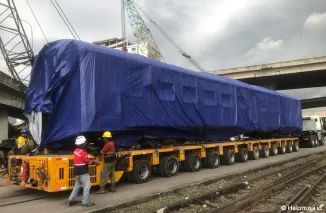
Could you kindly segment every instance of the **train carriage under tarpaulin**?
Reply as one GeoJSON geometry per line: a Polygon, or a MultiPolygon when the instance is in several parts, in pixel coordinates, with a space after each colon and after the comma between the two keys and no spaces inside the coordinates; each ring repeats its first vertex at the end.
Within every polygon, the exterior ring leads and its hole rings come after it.
{"type": "Polygon", "coordinates": [[[31,130],[35,140],[43,147],[60,147],[72,145],[74,140],[61,142],[67,138],[82,132],[88,133],[109,130],[113,132],[118,146],[133,146],[140,137],[145,136],[161,139],[168,138],[184,138],[203,141],[214,140],[224,140],[237,135],[253,132],[274,133],[296,136],[300,134],[302,127],[301,105],[300,101],[277,92],[231,79],[206,73],[193,71],[149,59],[145,57],[126,53],[122,51],[74,40],[58,40],[45,45],[38,55],[32,70],[31,79],[26,98],[25,112],[29,118],[31,130]]]}

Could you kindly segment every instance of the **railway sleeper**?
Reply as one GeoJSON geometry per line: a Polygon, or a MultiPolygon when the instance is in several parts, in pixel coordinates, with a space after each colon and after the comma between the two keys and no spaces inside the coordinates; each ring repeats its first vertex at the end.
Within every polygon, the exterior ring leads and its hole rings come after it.
{"type": "Polygon", "coordinates": [[[284,188],[288,184],[298,180],[301,178],[314,173],[318,172],[322,169],[326,167],[326,165],[324,165],[316,168],[308,172],[304,172],[292,178],[284,180],[285,181],[265,185],[261,188],[252,192],[247,196],[241,197],[217,209],[215,209],[211,211],[209,211],[210,213],[217,212],[225,213],[229,213],[245,209],[256,204],[261,201],[261,200],[269,197],[277,193],[284,188]]]}

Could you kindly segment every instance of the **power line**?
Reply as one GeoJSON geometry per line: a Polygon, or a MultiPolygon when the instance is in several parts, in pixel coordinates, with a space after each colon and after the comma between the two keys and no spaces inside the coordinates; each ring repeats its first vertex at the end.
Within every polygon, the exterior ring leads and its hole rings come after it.
{"type": "Polygon", "coordinates": [[[66,19],[74,32],[78,38],[80,40],[81,40],[79,36],[75,30],[73,26],[70,22],[69,20],[62,9],[57,1],[58,0],[55,0],[56,3],[60,10],[63,14],[66,19]]]}
{"type": "Polygon", "coordinates": [[[40,24],[33,11],[33,10],[30,5],[28,1],[29,0],[26,0],[27,3],[34,17],[34,18],[36,21],[44,37],[47,42],[48,42],[48,40],[40,24]]]}
{"type": "Polygon", "coordinates": [[[76,39],[75,35],[73,33],[70,28],[61,14],[58,9],[55,5],[52,0],[50,0],[52,4],[60,16],[61,18],[64,22],[66,26],[72,35],[74,39],[76,39]]]}

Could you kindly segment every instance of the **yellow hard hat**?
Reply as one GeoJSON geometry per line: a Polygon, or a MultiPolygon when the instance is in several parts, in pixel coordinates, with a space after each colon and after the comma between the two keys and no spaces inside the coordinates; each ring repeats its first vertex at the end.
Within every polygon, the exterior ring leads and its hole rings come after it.
{"type": "Polygon", "coordinates": [[[111,138],[112,136],[111,132],[107,131],[105,131],[102,137],[105,138],[111,138]]]}

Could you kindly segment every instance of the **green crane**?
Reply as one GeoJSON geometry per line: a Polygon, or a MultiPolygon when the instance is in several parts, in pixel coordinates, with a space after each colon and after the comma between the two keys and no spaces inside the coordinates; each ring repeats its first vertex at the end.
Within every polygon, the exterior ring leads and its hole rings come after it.
{"type": "MultiPolygon", "coordinates": [[[[17,80],[23,92],[25,92],[26,86],[24,83],[25,79],[29,76],[27,76],[23,80],[19,74],[28,67],[32,66],[35,58],[32,47],[27,36],[23,25],[23,21],[20,17],[14,2],[14,0],[8,0],[5,2],[1,2],[0,5],[0,49],[10,72],[13,78],[17,80]]],[[[30,23],[24,21],[28,24],[30,23]]]]}
{"type": "Polygon", "coordinates": [[[122,25],[124,41],[125,41],[125,29],[124,12],[125,10],[129,18],[134,34],[135,38],[136,38],[139,50],[142,55],[147,55],[149,58],[160,61],[164,61],[163,57],[152,35],[150,30],[146,25],[144,21],[135,6],[131,0],[122,0],[122,25]]]}
{"type": "MultiPolygon", "coordinates": [[[[164,61],[164,59],[152,35],[150,29],[146,25],[144,21],[138,11],[139,11],[159,30],[179,51],[181,55],[188,59],[190,63],[191,63],[198,69],[203,72],[207,71],[201,67],[191,56],[181,49],[172,38],[168,36],[166,32],[161,28],[159,26],[151,17],[147,14],[132,0],[121,0],[122,5],[121,9],[122,19],[122,32],[124,41],[126,41],[125,28],[125,11],[127,12],[133,31],[140,49],[140,52],[146,55],[150,58],[157,60],[164,61]]],[[[123,45],[123,50],[126,51],[125,45],[123,45]]]]}

